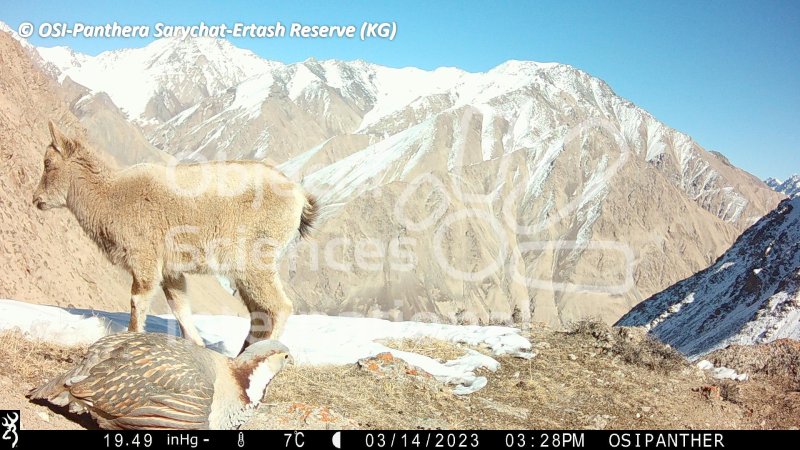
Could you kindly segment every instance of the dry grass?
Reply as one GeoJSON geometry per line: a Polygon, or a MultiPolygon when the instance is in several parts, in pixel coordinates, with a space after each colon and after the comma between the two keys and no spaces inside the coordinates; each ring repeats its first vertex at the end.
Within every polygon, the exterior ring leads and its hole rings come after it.
{"type": "Polygon", "coordinates": [[[24,427],[30,429],[82,429],[90,425],[89,419],[72,415],[65,417],[66,409],[62,408],[55,411],[45,406],[29,402],[25,396],[31,388],[35,387],[57,375],[61,374],[74,364],[78,362],[85,352],[85,348],[75,347],[66,347],[27,339],[21,333],[13,331],[2,331],[0,335],[0,365],[6,370],[0,371],[0,409],[20,409],[24,427]]]}
{"type": "Polygon", "coordinates": [[[673,348],[662,343],[648,336],[635,343],[627,340],[618,340],[612,349],[613,352],[621,356],[626,363],[638,365],[654,371],[659,371],[665,373],[670,373],[685,367],[686,362],[686,358],[673,348]]]}
{"type": "Polygon", "coordinates": [[[667,374],[685,367],[688,361],[683,355],[671,347],[656,340],[639,329],[625,328],[613,328],[599,320],[585,320],[573,324],[569,333],[573,335],[583,336],[596,341],[595,345],[598,349],[620,357],[627,363],[667,374]]]}
{"type": "MultiPolygon", "coordinates": [[[[530,360],[500,356],[501,367],[497,372],[479,371],[489,379],[488,387],[468,396],[454,396],[448,387],[417,382],[413,377],[382,377],[356,367],[292,367],[273,381],[268,398],[270,402],[296,401],[326,406],[355,421],[359,428],[484,428],[498,429],[519,428],[751,428],[760,426],[760,419],[753,411],[760,397],[739,395],[735,398],[710,401],[698,391],[700,387],[715,383],[706,374],[694,369],[680,356],[644,340],[639,353],[635,352],[638,335],[628,335],[629,331],[605,328],[587,323],[578,332],[560,333],[539,329],[531,330],[530,338],[538,355],[530,360]]],[[[393,348],[416,351],[438,359],[451,359],[461,354],[463,347],[443,342],[405,340],[384,343],[393,348]]],[[[773,426],[787,427],[800,419],[787,422],[785,413],[783,422],[775,422],[773,426]]]]}
{"type": "MultiPolygon", "coordinates": [[[[619,353],[603,328],[586,324],[580,332],[560,333],[533,328],[528,336],[538,354],[531,360],[499,356],[501,367],[497,372],[479,371],[490,380],[485,388],[469,396],[455,396],[448,387],[428,377],[408,374],[402,367],[396,371],[370,371],[357,365],[312,367],[291,365],[272,382],[265,400],[268,404],[303,404],[327,408],[350,421],[346,425],[360,428],[441,429],[459,428],[521,429],[540,428],[760,428],[800,426],[800,399],[788,389],[763,376],[743,384],[719,383],[681,360],[658,356],[678,368],[667,370],[645,358],[633,358],[637,336],[620,336],[612,338],[630,342],[629,351],[619,353]],[[719,385],[723,394],[716,400],[702,394],[702,387],[719,385]]],[[[43,407],[30,404],[23,396],[31,386],[42,382],[78,361],[84,349],[67,348],[25,340],[18,333],[0,333],[0,365],[16,368],[0,377],[10,381],[0,384],[4,407],[26,409],[26,417],[46,411],[43,407]]],[[[428,340],[416,341],[404,340],[386,343],[397,349],[416,351],[438,359],[451,359],[462,354],[463,346],[428,340]]],[[[76,427],[74,423],[51,413],[51,421],[38,426],[76,427]]],[[[266,423],[276,409],[262,408],[252,424],[266,423]]],[[[650,344],[644,343],[644,353],[660,355],[660,351],[646,350],[650,344]]],[[[291,428],[302,428],[302,422],[291,428]]]]}
{"type": "Polygon", "coordinates": [[[284,370],[271,384],[267,398],[267,402],[302,402],[327,406],[343,414],[364,428],[409,428],[426,427],[425,419],[439,416],[451,407],[455,396],[442,387],[438,390],[412,377],[397,378],[380,376],[361,369],[352,364],[348,366],[326,366],[316,367],[292,366],[284,370]]]}
{"type": "Polygon", "coordinates": [[[0,366],[15,368],[4,373],[15,381],[30,384],[40,383],[63,372],[81,359],[86,352],[86,347],[66,347],[41,341],[29,340],[16,331],[1,331],[0,336],[0,366]]]}
{"type": "Polygon", "coordinates": [[[437,360],[443,362],[461,357],[465,354],[464,347],[458,344],[428,337],[424,337],[419,339],[391,339],[379,341],[379,343],[396,350],[417,353],[437,360]]]}

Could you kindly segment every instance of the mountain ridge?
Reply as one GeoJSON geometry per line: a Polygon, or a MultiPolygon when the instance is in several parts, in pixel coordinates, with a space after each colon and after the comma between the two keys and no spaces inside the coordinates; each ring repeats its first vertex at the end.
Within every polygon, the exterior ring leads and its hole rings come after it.
{"type": "Polygon", "coordinates": [[[734,344],[751,344],[766,343],[783,338],[800,339],[800,217],[800,197],[796,196],[780,202],[779,206],[743,233],[728,251],[718,258],[714,264],[640,303],[616,323],[621,326],[642,326],[659,339],[687,354],[696,356],[734,344]]]}
{"type": "MultiPolygon", "coordinates": [[[[129,73],[155,95],[136,98],[143,117],[129,117],[149,144],[181,160],[250,159],[269,160],[320,198],[321,218],[313,243],[299,242],[282,268],[299,311],[411,316],[432,313],[455,320],[508,321],[514,316],[560,326],[590,315],[614,321],[636,303],[712,262],[743,230],[775,205],[780,197],[760,181],[699,146],[690,137],[657,121],[651,114],[615,94],[606,82],[565,64],[510,61],[482,74],[445,68],[432,71],[387,68],[362,61],[310,60],[294,64],[230,61],[231,67],[268,68],[246,78],[242,72],[197,69],[195,62],[207,60],[212,69],[224,58],[206,58],[194,50],[231,48],[179,42],[185,49],[169,51],[167,41],[125,53],[139,52],[132,62],[118,56],[113,74],[145,61],[155,61],[148,71],[129,73]],[[364,244],[380,242],[383,264],[361,264],[364,244]],[[337,260],[315,265],[305,263],[329,256],[337,260]],[[180,70],[163,77],[153,75],[163,68],[180,70]],[[394,264],[385,256],[391,253],[401,262],[394,264]]],[[[55,78],[63,81],[92,66],[83,64],[55,78]]],[[[101,114],[111,125],[95,124],[103,129],[121,125],[115,114],[101,114]]],[[[111,75],[95,69],[83,81],[111,75]]],[[[87,88],[97,97],[104,82],[87,88]]]]}
{"type": "Polygon", "coordinates": [[[797,196],[800,192],[800,174],[795,174],[783,181],[771,177],[765,180],[765,183],[771,188],[777,192],[784,194],[790,197],[797,196]]]}

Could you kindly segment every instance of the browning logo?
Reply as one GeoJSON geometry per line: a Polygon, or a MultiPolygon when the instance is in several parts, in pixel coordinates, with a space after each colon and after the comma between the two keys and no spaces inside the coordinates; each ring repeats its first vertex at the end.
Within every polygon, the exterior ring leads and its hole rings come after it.
{"type": "Polygon", "coordinates": [[[10,448],[16,448],[18,441],[19,410],[0,410],[0,423],[5,430],[2,435],[2,441],[10,441],[10,448]]]}

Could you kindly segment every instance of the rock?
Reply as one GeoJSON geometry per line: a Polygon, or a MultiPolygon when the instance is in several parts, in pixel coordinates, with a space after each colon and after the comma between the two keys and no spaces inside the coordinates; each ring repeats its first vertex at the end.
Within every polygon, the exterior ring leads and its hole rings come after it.
{"type": "Polygon", "coordinates": [[[574,354],[569,354],[568,357],[571,361],[575,361],[579,358],[574,354]]]}
{"type": "Polygon", "coordinates": [[[390,352],[384,352],[371,357],[363,358],[356,363],[357,367],[379,378],[390,378],[398,383],[414,383],[428,389],[435,391],[440,391],[444,389],[444,383],[439,381],[429,373],[416,366],[412,366],[402,359],[394,357],[390,352]]]}
{"type": "Polygon", "coordinates": [[[362,369],[378,375],[410,375],[416,377],[420,377],[431,378],[432,376],[423,370],[415,366],[412,366],[403,360],[395,357],[390,352],[383,352],[371,357],[363,358],[357,362],[357,366],[362,369]]]}
{"type": "Polygon", "coordinates": [[[721,391],[719,386],[713,385],[706,386],[702,386],[699,390],[706,399],[713,400],[717,400],[721,399],[721,391]]]}

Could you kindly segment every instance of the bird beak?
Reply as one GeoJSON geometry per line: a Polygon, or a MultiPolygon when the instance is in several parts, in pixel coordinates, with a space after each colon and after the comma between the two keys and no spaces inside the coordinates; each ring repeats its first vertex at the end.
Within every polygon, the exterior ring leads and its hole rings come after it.
{"type": "Polygon", "coordinates": [[[295,363],[293,356],[291,354],[287,354],[287,358],[286,365],[294,365],[295,363]]]}

